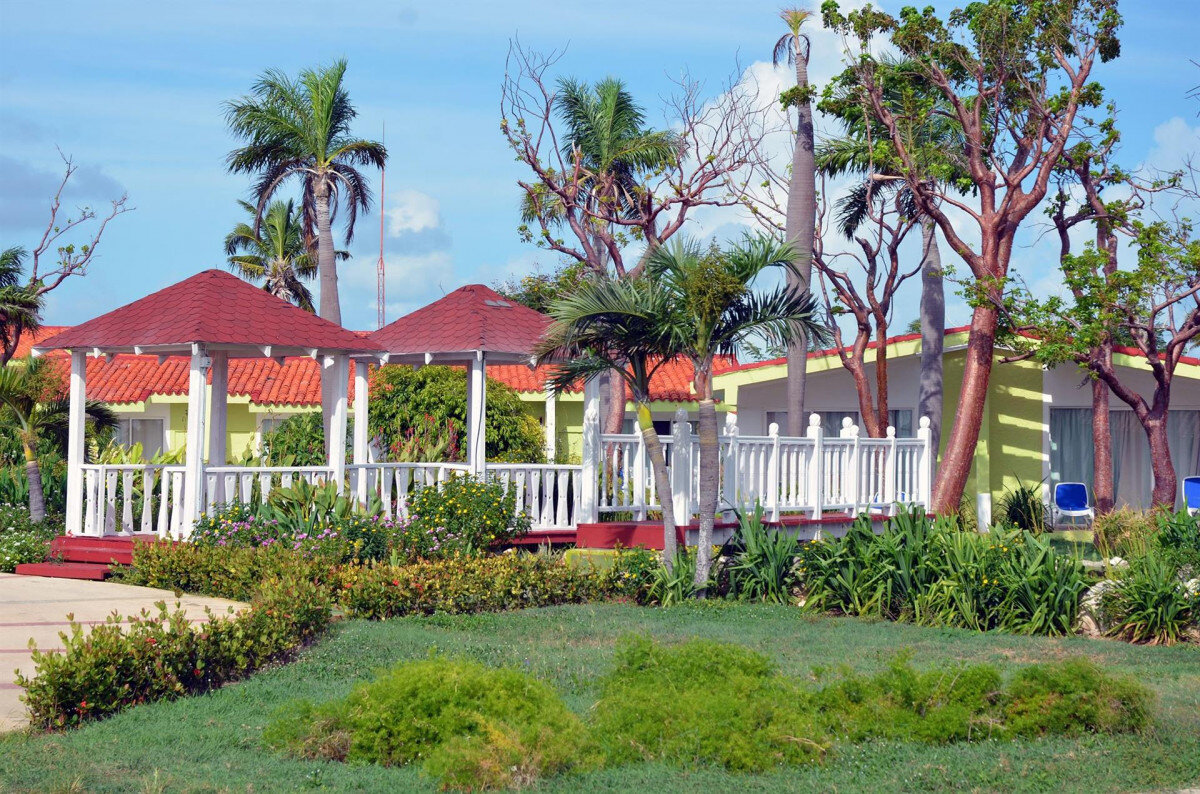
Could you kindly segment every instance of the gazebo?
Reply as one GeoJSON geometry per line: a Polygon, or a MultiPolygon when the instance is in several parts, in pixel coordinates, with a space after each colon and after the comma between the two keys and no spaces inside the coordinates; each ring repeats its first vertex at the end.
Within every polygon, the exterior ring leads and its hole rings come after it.
{"type": "Polygon", "coordinates": [[[210,269],[40,342],[34,349],[35,356],[58,349],[70,352],[68,467],[66,527],[69,534],[104,534],[117,520],[127,532],[140,525],[131,516],[136,474],[142,474],[142,532],[154,529],[150,492],[158,486],[158,533],[186,535],[207,505],[225,500],[227,485],[245,491],[251,480],[240,480],[226,465],[226,409],[229,359],[309,356],[321,363],[322,375],[333,379],[328,471],[331,480],[342,487],[345,477],[345,447],[347,435],[349,363],[352,357],[360,361],[355,373],[356,416],[355,463],[366,463],[366,360],[385,359],[378,344],[298,308],[230,274],[210,269]],[[190,357],[185,463],[181,471],[152,472],[145,466],[94,472],[84,465],[84,434],[87,355],[111,357],[122,354],[190,357]],[[118,488],[124,493],[123,516],[115,517],[118,488]],[[211,406],[206,406],[206,383],[211,379],[211,406]],[[88,492],[89,512],[85,516],[85,486],[88,492]],[[206,414],[212,417],[206,431],[206,414]],[[209,464],[205,466],[205,441],[209,464]]]}
{"type": "MultiPolygon", "coordinates": [[[[468,427],[467,461],[470,471],[480,474],[486,467],[485,407],[486,393],[486,368],[488,364],[533,364],[532,353],[551,320],[548,316],[509,300],[484,285],[473,284],[464,286],[370,334],[367,339],[387,354],[389,363],[465,365],[468,369],[467,421],[468,427]]],[[[547,405],[547,433],[553,433],[554,400],[550,395],[547,405]]]]}

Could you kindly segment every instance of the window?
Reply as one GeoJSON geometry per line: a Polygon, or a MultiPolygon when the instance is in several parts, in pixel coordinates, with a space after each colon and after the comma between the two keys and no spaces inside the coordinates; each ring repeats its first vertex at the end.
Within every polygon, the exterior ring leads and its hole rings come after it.
{"type": "Polygon", "coordinates": [[[117,431],[117,438],[118,442],[128,447],[141,443],[143,460],[149,460],[162,452],[164,439],[165,423],[163,419],[151,418],[131,418],[119,420],[117,431]]]}

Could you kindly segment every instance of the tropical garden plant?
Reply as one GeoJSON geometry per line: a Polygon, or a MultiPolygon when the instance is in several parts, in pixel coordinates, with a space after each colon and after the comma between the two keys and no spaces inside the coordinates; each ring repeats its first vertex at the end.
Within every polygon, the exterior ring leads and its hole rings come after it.
{"type": "Polygon", "coordinates": [[[702,597],[712,565],[712,533],[718,505],[720,472],[718,426],[712,377],[715,357],[740,353],[748,340],[758,336],[786,346],[804,329],[808,337],[824,341],[828,333],[816,319],[815,302],[810,293],[796,291],[785,285],[763,293],[754,290],[756,280],[775,270],[790,271],[794,255],[790,247],[764,235],[748,235],[740,242],[721,249],[714,244],[707,249],[695,241],[676,241],[653,250],[647,262],[647,274],[666,291],[669,311],[660,317],[661,336],[669,341],[672,349],[691,360],[694,373],[693,384],[698,401],[699,471],[699,517],[698,556],[695,583],[702,597]]]}
{"type": "MultiPolygon", "coordinates": [[[[21,282],[26,254],[25,248],[17,246],[0,251],[0,353],[15,348],[15,340],[24,332],[35,332],[40,326],[40,318],[43,302],[41,295],[29,285],[21,282]]],[[[0,366],[7,362],[6,358],[0,361],[0,366]]]]}
{"type": "MultiPolygon", "coordinates": [[[[46,511],[38,453],[39,439],[48,438],[62,451],[66,450],[69,419],[69,400],[56,394],[50,364],[44,359],[27,358],[24,362],[0,366],[0,418],[15,423],[24,455],[30,514],[34,522],[40,522],[45,517],[46,511]]],[[[116,417],[104,403],[88,399],[85,404],[85,415],[93,431],[116,427],[116,417]]]]}

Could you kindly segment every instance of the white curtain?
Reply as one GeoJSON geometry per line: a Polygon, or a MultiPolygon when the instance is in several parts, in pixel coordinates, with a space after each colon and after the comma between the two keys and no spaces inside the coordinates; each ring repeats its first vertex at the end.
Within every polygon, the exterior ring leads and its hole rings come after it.
{"type": "MultiPolygon", "coordinates": [[[[1153,482],[1149,445],[1144,430],[1132,411],[1117,410],[1110,413],[1116,505],[1143,509],[1150,507],[1153,482]]],[[[1092,411],[1086,408],[1052,408],[1050,414],[1050,482],[1083,482],[1092,488],[1094,473],[1094,448],[1091,423],[1092,411]]],[[[1200,473],[1200,411],[1181,410],[1168,412],[1168,433],[1172,459],[1178,479],[1200,473]]]]}

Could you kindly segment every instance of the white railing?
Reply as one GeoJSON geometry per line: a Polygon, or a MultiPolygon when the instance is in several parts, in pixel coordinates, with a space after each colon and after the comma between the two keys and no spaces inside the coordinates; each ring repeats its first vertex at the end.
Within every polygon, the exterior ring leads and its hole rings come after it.
{"type": "Polygon", "coordinates": [[[184,465],[116,464],[86,464],[82,467],[84,493],[83,534],[96,536],[116,534],[153,533],[163,537],[178,535],[182,527],[184,479],[184,465]]]}
{"type": "Polygon", "coordinates": [[[326,466],[205,466],[203,470],[204,488],[204,512],[211,512],[220,505],[236,501],[246,503],[266,501],[274,489],[289,488],[300,482],[305,482],[311,485],[323,485],[331,481],[333,476],[332,469],[326,466]]]}
{"type": "MultiPolygon", "coordinates": [[[[922,418],[917,438],[898,438],[890,426],[886,438],[863,438],[847,418],[838,437],[826,437],[815,414],[805,437],[782,437],[773,423],[767,436],[740,436],[735,415],[730,412],[719,440],[721,508],[726,509],[761,503],[773,520],[786,513],[806,513],[815,518],[826,512],[893,512],[900,506],[929,504],[931,482],[928,419],[922,418]]],[[[635,520],[644,520],[649,512],[661,509],[645,445],[640,434],[596,434],[599,458],[595,464],[597,482],[597,514],[628,513],[635,520]]],[[[671,436],[660,436],[671,479],[677,521],[689,521],[697,514],[699,439],[691,431],[685,416],[677,415],[671,436]]]]}
{"type": "Polygon", "coordinates": [[[471,473],[468,464],[454,463],[404,463],[383,463],[349,464],[346,468],[351,493],[356,494],[361,502],[367,503],[377,498],[386,517],[393,519],[407,519],[409,515],[409,497],[415,489],[431,485],[440,485],[453,476],[471,473]]]}
{"type": "Polygon", "coordinates": [[[574,529],[578,522],[578,505],[581,493],[582,467],[577,465],[547,464],[504,464],[487,464],[487,475],[501,483],[507,489],[515,489],[516,511],[527,514],[531,523],[531,531],[574,529]]]}

